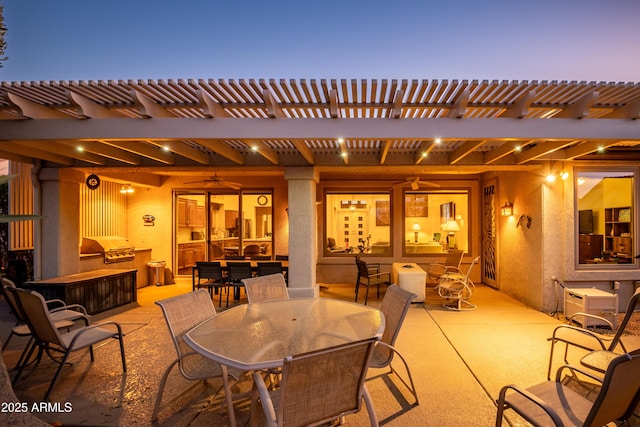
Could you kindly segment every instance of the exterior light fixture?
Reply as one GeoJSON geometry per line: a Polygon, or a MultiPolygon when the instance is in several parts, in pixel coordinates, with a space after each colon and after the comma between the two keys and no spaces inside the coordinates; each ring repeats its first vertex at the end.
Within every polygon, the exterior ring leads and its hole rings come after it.
{"type": "Polygon", "coordinates": [[[505,202],[505,204],[500,208],[501,210],[501,215],[504,216],[512,216],[513,214],[513,206],[511,203],[507,202],[505,202]]]}
{"type": "Polygon", "coordinates": [[[420,225],[417,222],[413,224],[412,229],[414,232],[415,243],[419,242],[418,241],[418,238],[419,232],[421,229],[420,225]]]}
{"type": "Polygon", "coordinates": [[[563,171],[560,176],[562,180],[567,180],[569,176],[569,172],[565,171],[563,171]]]}
{"type": "Polygon", "coordinates": [[[555,182],[556,178],[557,177],[553,174],[548,174],[546,178],[547,182],[551,183],[554,182],[555,182]]]}
{"type": "Polygon", "coordinates": [[[127,185],[122,185],[120,192],[122,194],[130,194],[134,192],[134,188],[129,184],[125,184],[127,185]]]}

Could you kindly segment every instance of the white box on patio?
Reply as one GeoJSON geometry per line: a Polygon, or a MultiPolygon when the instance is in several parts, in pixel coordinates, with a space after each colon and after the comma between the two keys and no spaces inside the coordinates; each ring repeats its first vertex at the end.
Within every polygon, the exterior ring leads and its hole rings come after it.
{"type": "MultiPolygon", "coordinates": [[[[580,312],[603,317],[612,323],[614,327],[617,327],[618,295],[594,288],[575,288],[573,289],[565,288],[565,304],[564,311],[566,318],[576,313],[580,312]]],[[[600,320],[584,316],[576,316],[573,320],[585,327],[592,326],[606,326],[607,324],[600,320]]]]}

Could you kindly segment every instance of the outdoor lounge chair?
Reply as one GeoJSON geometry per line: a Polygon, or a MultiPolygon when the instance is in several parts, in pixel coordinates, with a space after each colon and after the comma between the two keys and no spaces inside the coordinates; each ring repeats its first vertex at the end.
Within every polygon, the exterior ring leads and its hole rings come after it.
{"type": "Polygon", "coordinates": [[[169,298],[155,302],[161,308],[165,319],[178,357],[167,367],[160,382],[155,404],[152,415],[152,421],[157,420],[162,396],[167,380],[173,368],[177,363],[181,375],[188,380],[197,381],[217,377],[222,377],[224,387],[229,419],[231,426],[235,426],[235,416],[229,376],[236,381],[241,374],[238,370],[231,369],[193,351],[183,340],[184,335],[195,326],[212,317],[217,315],[214,305],[207,291],[201,289],[193,292],[169,298]]]}
{"type": "Polygon", "coordinates": [[[476,257],[470,265],[466,273],[462,272],[459,268],[453,267],[449,267],[446,274],[442,275],[436,288],[439,295],[448,300],[442,306],[455,311],[473,310],[477,306],[469,301],[475,288],[475,286],[470,278],[473,267],[478,263],[480,258],[476,257]],[[450,303],[454,300],[454,304],[450,303]]]}
{"type": "Polygon", "coordinates": [[[604,426],[610,423],[628,421],[640,400],[640,351],[616,356],[608,366],[603,380],[575,367],[564,365],[558,369],[555,381],[549,381],[524,389],[514,385],[507,385],[501,389],[497,403],[496,427],[501,426],[505,409],[512,409],[532,424],[538,426],[554,425],[559,426],[604,426]],[[574,374],[578,372],[602,384],[596,398],[589,400],[563,383],[562,373],[566,368],[574,374]],[[512,393],[506,394],[511,389],[512,393]]]}
{"type": "Polygon", "coordinates": [[[449,271],[450,267],[451,268],[459,269],[461,264],[464,253],[462,250],[450,250],[447,255],[447,257],[444,264],[430,264],[427,269],[427,283],[438,283],[441,276],[449,271]]]}
{"type": "Polygon", "coordinates": [[[415,404],[419,405],[419,400],[408,364],[404,358],[394,346],[396,340],[412,300],[416,297],[416,295],[395,285],[391,285],[387,290],[381,303],[380,310],[384,314],[385,322],[385,329],[381,339],[375,346],[373,355],[369,365],[370,368],[382,368],[389,367],[389,371],[381,375],[387,375],[391,373],[395,373],[401,381],[409,390],[415,398],[415,404]],[[392,364],[395,354],[399,357],[403,364],[408,378],[408,382],[404,380],[400,374],[393,368],[392,364]]]}
{"type": "MultiPolygon", "coordinates": [[[[559,326],[554,329],[552,336],[549,340],[551,345],[547,377],[549,380],[551,372],[555,345],[558,343],[565,343],[564,358],[564,362],[568,364],[568,350],[570,345],[585,350],[590,351],[581,360],[582,364],[600,372],[604,372],[610,361],[619,354],[627,351],[621,338],[637,306],[640,302],[640,286],[630,299],[623,319],[618,326],[613,335],[604,335],[587,329],[565,324],[559,326]],[[621,351],[616,351],[619,346],[621,351]]],[[[608,323],[606,319],[586,313],[576,313],[571,317],[581,316],[594,317],[608,323]]]]}
{"type": "Polygon", "coordinates": [[[285,280],[283,275],[281,273],[242,279],[249,304],[253,303],[265,301],[285,299],[289,299],[289,296],[285,280]]]}
{"type": "Polygon", "coordinates": [[[355,259],[357,267],[357,278],[355,288],[355,301],[357,302],[358,298],[359,288],[361,285],[366,287],[366,291],[364,305],[367,305],[369,288],[371,286],[376,286],[377,290],[377,297],[380,298],[380,284],[385,284],[389,286],[391,285],[391,272],[381,272],[379,264],[368,264],[358,256],[355,256],[355,259]]]}
{"type": "MultiPolygon", "coordinates": [[[[2,278],[2,286],[0,286],[0,291],[12,312],[16,318],[17,324],[12,328],[9,336],[3,344],[2,349],[2,353],[13,336],[31,337],[29,341],[25,347],[15,367],[20,366],[28,351],[29,347],[33,342],[29,328],[22,315],[14,294],[5,290],[5,287],[16,289],[15,285],[10,279],[2,278]]],[[[84,307],[78,304],[66,305],[65,302],[59,299],[54,299],[45,301],[55,325],[57,329],[70,329],[76,320],[84,320],[85,324],[89,324],[89,316],[84,307]]]]}
{"type": "Polygon", "coordinates": [[[349,414],[358,412],[364,399],[372,426],[377,426],[378,422],[369,393],[365,384],[368,365],[377,339],[371,339],[353,342],[300,355],[286,357],[283,364],[280,385],[276,390],[270,391],[267,387],[260,372],[253,373],[254,382],[251,407],[251,426],[257,426],[258,418],[258,399],[260,399],[269,427],[289,425],[302,426],[317,425],[335,420],[349,414]]]}
{"type": "MultiPolygon", "coordinates": [[[[126,363],[122,331],[120,325],[115,322],[104,322],[80,327],[69,332],[61,334],[58,330],[53,319],[47,308],[45,299],[38,292],[19,289],[7,289],[15,295],[25,321],[28,325],[37,347],[48,354],[54,360],[60,364],[57,369],[43,400],[47,401],[71,353],[78,350],[89,348],[91,361],[94,361],[93,345],[111,339],[119,340],[123,371],[126,372],[126,363]],[[52,356],[53,352],[62,354],[61,360],[57,360],[52,356]]],[[[16,384],[36,347],[32,346],[20,367],[13,383],[16,384]]]]}

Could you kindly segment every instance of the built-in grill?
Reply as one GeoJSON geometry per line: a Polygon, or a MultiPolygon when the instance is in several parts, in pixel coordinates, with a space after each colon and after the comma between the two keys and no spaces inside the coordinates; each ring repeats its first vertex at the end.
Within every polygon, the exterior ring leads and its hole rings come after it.
{"type": "Polygon", "coordinates": [[[83,254],[89,254],[100,253],[104,255],[104,263],[115,263],[133,260],[135,256],[135,248],[129,244],[128,240],[120,236],[95,236],[91,237],[83,237],[80,253],[83,254]]]}

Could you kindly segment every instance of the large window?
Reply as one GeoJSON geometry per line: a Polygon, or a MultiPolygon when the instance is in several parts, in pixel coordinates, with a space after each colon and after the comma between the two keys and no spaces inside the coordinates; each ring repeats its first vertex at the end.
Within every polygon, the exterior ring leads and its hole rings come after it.
{"type": "Polygon", "coordinates": [[[326,236],[325,249],[326,253],[334,255],[360,253],[366,253],[382,255],[391,255],[391,223],[392,219],[389,193],[328,193],[325,198],[326,206],[326,236]]]}
{"type": "Polygon", "coordinates": [[[595,265],[599,268],[609,265],[628,264],[634,263],[636,240],[634,198],[634,190],[635,172],[631,170],[612,169],[600,170],[576,169],[575,175],[576,213],[575,218],[578,250],[577,263],[584,266],[595,265]]]}
{"type": "Polygon", "coordinates": [[[448,191],[407,191],[404,195],[404,253],[409,256],[437,254],[446,252],[451,249],[459,249],[468,252],[469,244],[468,221],[469,223],[468,190],[448,191]]]}

